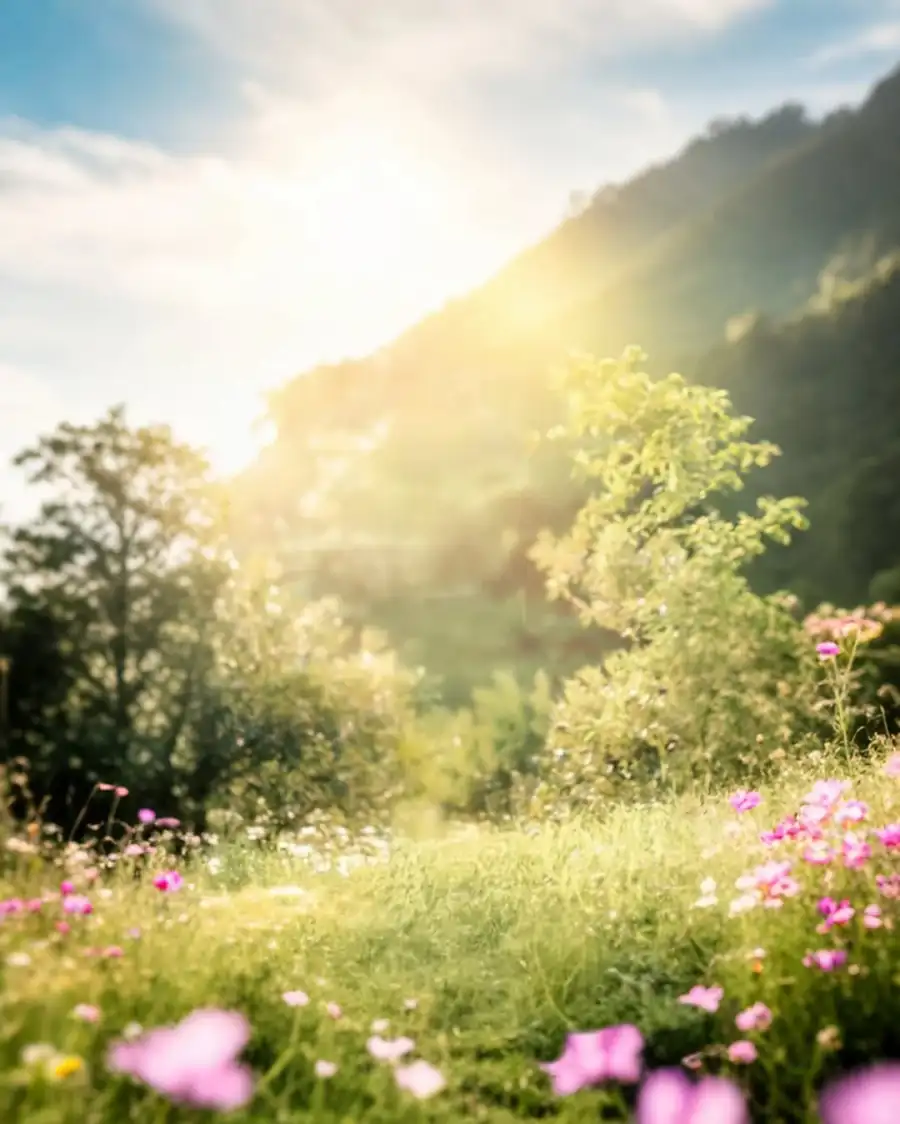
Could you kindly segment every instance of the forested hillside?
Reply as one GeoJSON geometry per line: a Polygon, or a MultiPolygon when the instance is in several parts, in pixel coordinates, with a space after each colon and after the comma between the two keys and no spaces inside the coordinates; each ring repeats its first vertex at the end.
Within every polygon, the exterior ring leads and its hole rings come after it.
{"type": "Polygon", "coordinates": [[[898,280],[895,271],[872,272],[900,241],[900,72],[877,86],[863,105],[813,124],[796,105],[784,107],[760,121],[718,122],[676,157],[623,185],[599,190],[587,207],[477,291],[430,316],[376,355],[303,374],[270,397],[277,439],[243,480],[237,522],[247,544],[276,546],[300,593],[337,592],[366,618],[384,624],[405,653],[443,676],[450,697],[462,697],[494,667],[563,672],[604,650],[605,637],[582,634],[568,615],[545,607],[540,579],[526,554],[540,528],[566,526],[580,499],[560,457],[543,447],[533,452],[527,435],[556,421],[548,371],[573,349],[613,355],[632,342],[646,348],[655,374],[675,368],[708,384],[727,386],[738,406],[758,419],[757,434],[782,444],[786,455],[760,486],[766,491],[799,493],[809,499],[813,530],[802,543],[768,562],[760,584],[786,584],[807,598],[862,599],[874,577],[900,564],[896,487],[897,343],[898,280]],[[869,279],[841,299],[811,304],[826,277],[869,279]]]}

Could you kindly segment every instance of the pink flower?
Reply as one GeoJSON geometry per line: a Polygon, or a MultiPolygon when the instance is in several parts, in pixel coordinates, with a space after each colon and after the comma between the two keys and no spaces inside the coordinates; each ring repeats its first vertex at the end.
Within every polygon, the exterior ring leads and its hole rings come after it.
{"type": "Polygon", "coordinates": [[[863,916],[863,924],[866,929],[873,930],[882,927],[883,923],[882,912],[881,908],[877,905],[872,905],[866,906],[863,916]]]}
{"type": "Polygon", "coordinates": [[[415,1042],[410,1038],[403,1036],[391,1040],[385,1039],[378,1035],[373,1035],[367,1040],[366,1047],[371,1056],[379,1061],[395,1062],[410,1052],[415,1048],[415,1042]]]}
{"type": "Polygon", "coordinates": [[[0,916],[5,915],[10,915],[23,912],[25,907],[22,899],[16,898],[0,900],[0,916]]]}
{"type": "Polygon", "coordinates": [[[835,850],[824,840],[813,840],[808,844],[803,853],[803,857],[804,861],[812,865],[827,865],[831,863],[836,856],[835,850]]]}
{"type": "Polygon", "coordinates": [[[892,778],[896,778],[900,777],[900,753],[893,753],[887,760],[884,766],[884,771],[885,775],[892,778]]]}
{"type": "Polygon", "coordinates": [[[72,894],[65,897],[62,904],[64,912],[68,914],[88,915],[93,912],[93,907],[88,898],[82,895],[72,894]]]}
{"type": "Polygon", "coordinates": [[[398,1087],[410,1093],[418,1099],[427,1099],[439,1092],[446,1086],[446,1082],[439,1070],[423,1060],[419,1060],[409,1065],[395,1068],[395,1079],[398,1087]]]}
{"type": "Polygon", "coordinates": [[[180,827],[180,820],[172,817],[161,817],[156,820],[156,826],[167,829],[174,829],[180,827]]]}
{"type": "Polygon", "coordinates": [[[283,1001],[290,1007],[304,1007],[310,1002],[308,994],[300,990],[292,990],[282,994],[283,1001]]]}
{"type": "Polygon", "coordinates": [[[588,1032],[569,1033],[563,1052],[556,1061],[540,1065],[542,1069],[551,1076],[554,1093],[558,1096],[567,1096],[585,1087],[611,1080],[634,1084],[639,1080],[641,1069],[641,1054],[645,1043],[638,1028],[630,1024],[622,1024],[588,1032]]]}
{"type": "Polygon", "coordinates": [[[71,881],[67,880],[60,883],[60,894],[64,897],[73,894],[75,891],[75,884],[71,881]]]}
{"type": "Polygon", "coordinates": [[[62,921],[57,921],[55,925],[56,930],[63,935],[68,935],[71,931],[71,926],[68,922],[62,921]]]}
{"type": "Polygon", "coordinates": [[[86,1004],[79,1004],[73,1009],[72,1016],[83,1022],[96,1023],[100,1021],[100,1009],[94,1005],[86,1004]]]}
{"type": "Polygon", "coordinates": [[[751,1041],[745,1040],[738,1040],[729,1045],[727,1052],[728,1057],[731,1062],[737,1064],[749,1064],[755,1061],[758,1057],[758,1053],[756,1047],[751,1041]]]}
{"type": "Polygon", "coordinates": [[[147,808],[143,808],[138,811],[137,816],[140,823],[146,825],[152,824],[156,818],[156,813],[152,810],[147,808]]]}
{"type": "Polygon", "coordinates": [[[826,949],[809,953],[803,960],[804,966],[817,968],[826,972],[831,972],[844,965],[847,959],[847,954],[844,950],[836,949],[826,949]]]}
{"type": "Polygon", "coordinates": [[[127,797],[129,794],[129,789],[123,786],[117,786],[114,791],[116,797],[121,799],[127,797]]]}
{"type": "Polygon", "coordinates": [[[332,1019],[337,1020],[341,1018],[343,1014],[342,1009],[339,1004],[333,1001],[326,1003],[326,1012],[332,1019]]]}
{"type": "Polygon", "coordinates": [[[212,1009],[198,1009],[175,1026],[153,1030],[132,1041],[114,1043],[108,1054],[108,1065],[115,1072],[127,1074],[178,1104],[227,1111],[242,1107],[252,1098],[253,1076],[248,1068],[235,1061],[249,1039],[250,1028],[245,1018],[238,1013],[212,1009]]]}
{"type": "Polygon", "coordinates": [[[848,800],[839,805],[834,814],[834,822],[840,826],[851,823],[858,823],[865,819],[869,812],[868,804],[858,800],[848,800]]]}
{"type": "Polygon", "coordinates": [[[114,946],[107,946],[102,952],[102,957],[109,959],[118,959],[124,957],[124,950],[119,946],[112,945],[114,946]]]}
{"type": "Polygon", "coordinates": [[[155,876],[153,880],[153,884],[156,889],[162,892],[174,892],[180,890],[183,884],[183,879],[180,873],[176,871],[168,871],[155,876]]]}
{"type": "Polygon", "coordinates": [[[643,1084],[638,1097],[636,1109],[636,1124],[749,1124],[750,1118],[743,1096],[736,1084],[726,1079],[713,1077],[705,1078],[696,1083],[676,1069],[660,1069],[650,1074],[643,1084]]]}
{"type": "Polygon", "coordinates": [[[792,897],[799,893],[800,887],[798,882],[788,875],[791,869],[791,862],[768,862],[757,867],[749,874],[737,879],[736,888],[743,890],[750,890],[766,908],[781,908],[784,897],[792,897]]]}
{"type": "Polygon", "coordinates": [[[763,1031],[768,1029],[772,1022],[772,1012],[765,1004],[758,1002],[740,1012],[735,1019],[735,1024],[741,1032],[745,1033],[755,1030],[763,1031]]]}
{"type": "Polygon", "coordinates": [[[838,644],[832,641],[824,641],[816,645],[816,651],[821,661],[832,659],[840,653],[840,648],[838,644]]]}
{"type": "Polygon", "coordinates": [[[893,1124],[900,1119],[900,1064],[893,1062],[883,1062],[857,1071],[845,1077],[838,1079],[827,1086],[820,1099],[820,1113],[823,1124],[893,1124]]]}
{"type": "Polygon", "coordinates": [[[871,845],[852,832],[846,832],[842,841],[842,852],[845,867],[849,869],[861,869],[871,857],[871,845]]]}
{"type": "Polygon", "coordinates": [[[762,798],[759,792],[755,791],[739,790],[729,798],[729,802],[734,811],[740,814],[751,810],[757,807],[761,802],[762,798]]]}
{"type": "Polygon", "coordinates": [[[900,822],[887,825],[884,829],[876,829],[875,833],[882,845],[889,849],[895,849],[900,848],[900,822]]]}
{"type": "Polygon", "coordinates": [[[882,875],[876,875],[876,885],[880,893],[884,896],[890,899],[896,899],[900,898],[900,873],[894,873],[888,876],[882,875]]]}
{"type": "Polygon", "coordinates": [[[830,899],[824,899],[819,904],[820,909],[824,914],[825,920],[820,931],[826,932],[834,926],[843,926],[849,923],[855,915],[855,910],[850,904],[849,900],[845,899],[838,903],[830,899]],[[831,907],[826,913],[823,908],[827,902],[831,907]]]}
{"type": "Polygon", "coordinates": [[[696,1007],[711,1013],[717,1011],[724,994],[723,988],[715,986],[709,988],[696,984],[689,992],[679,997],[678,1001],[683,1004],[696,1007]]]}
{"type": "Polygon", "coordinates": [[[314,1069],[316,1076],[322,1079],[327,1079],[332,1077],[338,1072],[338,1067],[336,1063],[326,1060],[319,1059],[315,1062],[314,1069]]]}
{"type": "Polygon", "coordinates": [[[849,782],[835,779],[819,780],[815,782],[811,791],[802,800],[803,805],[818,805],[832,808],[850,788],[849,782]]]}
{"type": "Polygon", "coordinates": [[[124,857],[131,858],[136,858],[140,857],[144,854],[146,849],[144,845],[133,843],[129,843],[123,850],[124,857]]]}

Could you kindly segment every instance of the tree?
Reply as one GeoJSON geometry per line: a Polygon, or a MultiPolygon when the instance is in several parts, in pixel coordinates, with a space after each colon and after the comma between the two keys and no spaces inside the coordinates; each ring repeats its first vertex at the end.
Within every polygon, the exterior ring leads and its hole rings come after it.
{"type": "Polygon", "coordinates": [[[119,407],[91,426],[63,424],[20,454],[13,462],[27,471],[29,482],[49,492],[34,520],[7,532],[0,572],[9,607],[4,647],[11,660],[9,752],[30,757],[38,784],[50,799],[49,815],[60,822],[69,820],[97,781],[139,787],[142,798],[171,803],[178,785],[178,755],[189,732],[201,682],[213,659],[211,640],[219,595],[229,574],[222,497],[211,481],[207,463],[199,453],[175,440],[167,426],[129,427],[119,407]]]}
{"type": "Polygon", "coordinates": [[[570,680],[556,715],[548,760],[550,781],[570,799],[590,803],[619,782],[680,784],[727,777],[761,763],[797,731],[811,708],[816,685],[814,658],[798,624],[781,599],[757,597],[749,587],[743,570],[773,542],[783,542],[804,523],[799,500],[759,499],[756,511],[729,518],[720,512],[721,501],[741,489],[747,472],[767,464],[777,453],[775,446],[745,440],[752,419],[733,416],[725,392],[687,384],[678,374],[656,381],[640,369],[646,356],[633,347],[618,361],[575,360],[564,383],[569,419],[556,435],[573,442],[576,471],[593,484],[593,491],[566,535],[543,535],[532,552],[546,576],[549,595],[575,604],[584,623],[617,632],[624,643],[600,668],[588,668],[570,680]]]}

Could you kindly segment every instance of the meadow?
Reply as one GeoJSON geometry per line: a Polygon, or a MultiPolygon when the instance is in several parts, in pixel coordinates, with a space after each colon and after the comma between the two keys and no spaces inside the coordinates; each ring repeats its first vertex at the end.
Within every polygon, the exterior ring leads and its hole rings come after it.
{"type": "MultiPolygon", "coordinates": [[[[834,1076],[900,1053],[896,998],[900,757],[887,747],[864,763],[846,764],[821,752],[785,764],[776,784],[758,791],[616,807],[589,821],[501,828],[448,826],[416,840],[306,830],[295,837],[185,838],[178,825],[145,809],[111,858],[60,840],[40,823],[7,825],[0,907],[0,1119],[29,1124],[158,1124],[228,1112],[236,1122],[476,1120],[637,1120],[642,1124],[736,1124],[744,1120],[854,1122],[897,1120],[897,1070],[865,1072],[859,1086],[839,1086],[820,1118],[820,1091],[834,1076]],[[580,1040],[566,1035],[627,1027],[580,1040]]],[[[98,837],[114,823],[116,792],[111,787],[94,795],[98,837]]]]}

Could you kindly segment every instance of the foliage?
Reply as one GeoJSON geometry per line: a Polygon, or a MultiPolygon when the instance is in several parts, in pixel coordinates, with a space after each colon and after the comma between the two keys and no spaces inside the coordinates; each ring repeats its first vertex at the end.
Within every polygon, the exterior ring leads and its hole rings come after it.
{"type": "Polygon", "coordinates": [[[588,668],[568,683],[552,732],[546,784],[568,809],[602,800],[624,782],[682,787],[690,781],[707,783],[758,769],[802,732],[815,703],[817,678],[812,650],[784,599],[754,595],[743,572],[748,562],[762,553],[768,541],[782,542],[804,524],[800,500],[760,500],[756,511],[728,520],[715,506],[722,497],[738,491],[751,468],[767,465],[778,449],[745,439],[751,419],[732,416],[726,393],[688,384],[677,374],[655,381],[640,368],[644,355],[633,347],[618,361],[573,360],[563,380],[569,420],[552,435],[572,442],[575,468],[595,489],[565,536],[543,535],[533,551],[551,595],[576,604],[584,624],[616,631],[624,643],[600,668],[588,668]]]}

